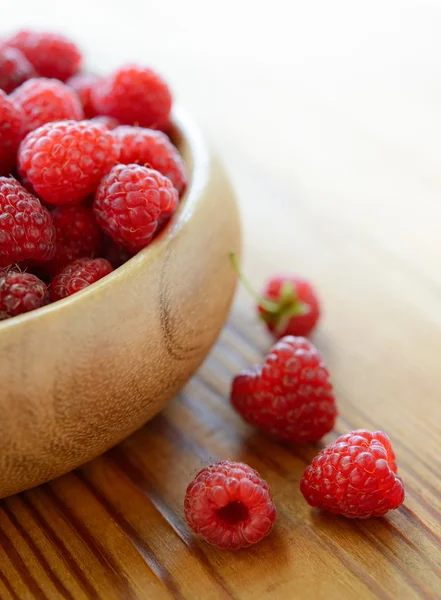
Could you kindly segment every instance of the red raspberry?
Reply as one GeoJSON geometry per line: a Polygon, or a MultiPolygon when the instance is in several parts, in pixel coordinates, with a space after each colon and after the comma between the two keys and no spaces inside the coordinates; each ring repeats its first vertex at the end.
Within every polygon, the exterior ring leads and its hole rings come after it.
{"type": "Polygon", "coordinates": [[[78,96],[82,105],[86,118],[90,118],[96,115],[91,99],[91,93],[92,87],[101,79],[97,76],[90,73],[78,73],[69,79],[66,84],[74,90],[78,96]]]}
{"type": "Polygon", "coordinates": [[[350,518],[366,518],[383,516],[390,510],[398,508],[403,502],[405,494],[402,480],[396,473],[395,456],[388,436],[382,431],[371,432],[364,430],[357,430],[341,436],[317,455],[310,466],[306,469],[300,483],[301,492],[311,506],[350,518]]]}
{"type": "Polygon", "coordinates": [[[16,164],[18,147],[26,132],[25,116],[21,108],[15,104],[1,89],[0,91],[0,174],[9,174],[16,164]]]}
{"type": "Polygon", "coordinates": [[[170,91],[164,80],[152,70],[134,65],[128,65],[119,69],[109,76],[102,79],[92,90],[92,98],[97,114],[113,116],[122,123],[131,125],[135,124],[145,127],[149,127],[157,129],[167,124],[171,108],[172,100],[170,91]]]}
{"type": "Polygon", "coordinates": [[[71,295],[85,288],[99,280],[112,271],[112,267],[108,261],[102,258],[88,259],[90,258],[84,258],[75,260],[68,264],[53,280],[51,286],[51,300],[56,301],[71,295]]]}
{"type": "Polygon", "coordinates": [[[247,547],[258,542],[270,532],[276,518],[276,508],[272,500],[268,485],[257,472],[245,464],[226,460],[201,470],[187,488],[185,499],[185,517],[193,532],[200,535],[209,543],[223,549],[237,549],[247,547]]]}
{"type": "Polygon", "coordinates": [[[80,120],[84,118],[83,110],[78,97],[72,89],[59,81],[52,79],[35,78],[27,81],[17,88],[11,95],[11,99],[21,107],[25,114],[29,132],[47,123],[69,119],[80,120]]]}
{"type": "Polygon", "coordinates": [[[51,259],[55,251],[55,230],[48,210],[42,206],[39,200],[25,189],[19,182],[12,178],[0,177],[0,267],[27,260],[44,261],[51,259]]]}
{"type": "Polygon", "coordinates": [[[171,181],[156,171],[139,165],[117,165],[102,180],[96,192],[94,204],[94,210],[98,223],[106,234],[110,236],[117,244],[123,246],[132,252],[136,252],[143,248],[150,242],[160,226],[173,214],[178,202],[178,194],[171,181]]]}
{"type": "Polygon", "coordinates": [[[45,305],[50,301],[46,284],[34,275],[30,273],[4,269],[0,269],[0,320],[19,315],[30,311],[45,305]]]}
{"type": "Polygon", "coordinates": [[[11,47],[3,46],[0,49],[0,88],[9,94],[17,87],[27,80],[37,75],[31,63],[26,58],[20,50],[11,47]]]}
{"type": "Polygon", "coordinates": [[[30,133],[21,144],[19,151],[19,169],[29,180],[38,195],[46,202],[57,205],[77,204],[95,191],[103,175],[107,173],[117,161],[119,152],[111,135],[106,129],[89,121],[64,121],[45,125],[30,133]]]}
{"type": "Polygon", "coordinates": [[[92,257],[98,253],[101,243],[101,239],[100,230],[95,220],[93,213],[92,208],[84,205],[75,205],[71,206],[60,206],[53,210],[51,214],[53,223],[56,231],[56,251],[53,259],[44,265],[46,271],[54,275],[58,273],[69,263],[73,260],[79,258],[92,257]]]}
{"type": "Polygon", "coordinates": [[[305,443],[317,441],[332,429],[337,415],[337,410],[328,371],[322,357],[312,343],[301,337],[288,336],[278,341],[271,349],[263,364],[250,367],[233,380],[231,395],[231,402],[246,421],[278,439],[293,443],[305,443]]]}
{"type": "Polygon", "coordinates": [[[104,125],[108,130],[112,130],[119,126],[120,124],[118,120],[112,117],[107,116],[103,115],[98,115],[100,116],[96,116],[91,119],[93,123],[104,125]]]}
{"type": "Polygon", "coordinates": [[[159,131],[139,127],[125,126],[121,126],[114,129],[112,135],[119,144],[120,148],[120,162],[124,164],[135,163],[150,167],[158,171],[171,180],[180,195],[182,194],[186,186],[187,180],[186,172],[184,163],[179,153],[165,134],[159,131]]]}
{"type": "Polygon", "coordinates": [[[64,81],[76,73],[80,68],[82,57],[78,47],[71,41],[62,35],[45,32],[38,32],[23,30],[4,41],[8,45],[17,48],[22,52],[34,67],[39,75],[43,77],[55,78],[64,81]]]}
{"type": "Polygon", "coordinates": [[[310,334],[318,322],[320,315],[320,306],[315,291],[308,281],[296,275],[280,275],[269,279],[262,294],[264,300],[258,307],[259,313],[270,331],[278,338],[288,335],[301,336],[306,336],[310,334]]]}

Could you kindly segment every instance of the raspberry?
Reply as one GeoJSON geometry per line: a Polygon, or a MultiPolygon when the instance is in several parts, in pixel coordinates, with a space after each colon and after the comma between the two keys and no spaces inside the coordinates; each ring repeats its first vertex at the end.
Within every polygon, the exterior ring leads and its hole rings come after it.
{"type": "Polygon", "coordinates": [[[17,88],[11,95],[11,99],[21,107],[25,114],[29,132],[47,123],[57,121],[69,119],[80,120],[84,118],[83,110],[78,97],[74,91],[64,84],[54,79],[33,78],[27,81],[17,88]]]}
{"type": "Polygon", "coordinates": [[[101,243],[100,230],[95,220],[92,209],[84,205],[74,205],[72,206],[60,206],[53,210],[51,214],[56,233],[56,250],[54,258],[44,265],[46,271],[54,275],[58,273],[70,262],[75,259],[87,257],[92,257],[99,251],[101,243]]]}
{"type": "Polygon", "coordinates": [[[99,81],[99,77],[90,73],[78,73],[69,79],[66,84],[74,90],[78,96],[82,105],[86,118],[90,118],[96,115],[91,99],[91,91],[93,86],[99,81]]]}
{"type": "Polygon", "coordinates": [[[119,126],[120,124],[118,120],[112,117],[101,115],[97,116],[96,116],[91,119],[93,123],[104,125],[108,130],[112,130],[119,126]]]}
{"type": "Polygon", "coordinates": [[[233,405],[246,421],[280,440],[293,443],[305,443],[317,441],[332,429],[337,415],[337,410],[328,371],[322,358],[316,348],[306,338],[288,336],[278,341],[271,349],[263,365],[254,365],[235,377],[232,384],[231,401],[233,405]]]}
{"type": "Polygon", "coordinates": [[[24,54],[40,76],[45,77],[54,78],[64,81],[75,74],[79,70],[82,59],[81,53],[75,44],[64,36],[47,32],[39,32],[24,30],[17,33],[4,42],[8,45],[17,48],[24,54]]]}
{"type": "Polygon", "coordinates": [[[341,436],[333,443],[320,452],[305,471],[300,483],[301,492],[311,506],[350,518],[366,518],[383,516],[390,510],[398,508],[403,502],[405,494],[402,480],[396,473],[395,456],[388,436],[382,431],[371,432],[364,430],[357,430],[341,436]]]}
{"type": "Polygon", "coordinates": [[[87,287],[102,278],[113,270],[109,262],[102,258],[88,259],[90,258],[84,258],[71,261],[53,280],[51,286],[51,300],[54,301],[67,297],[87,287]]]}
{"type": "Polygon", "coordinates": [[[26,58],[20,50],[11,47],[3,46],[0,49],[0,88],[9,94],[17,87],[27,80],[37,75],[31,63],[26,58]]]}
{"type": "Polygon", "coordinates": [[[268,485],[257,472],[245,464],[226,460],[201,470],[187,488],[185,499],[185,517],[193,532],[200,535],[209,543],[223,549],[237,549],[247,547],[258,542],[270,532],[276,518],[276,508],[272,500],[268,485]]]}
{"type": "Polygon", "coordinates": [[[94,124],[90,121],[65,121],[46,124],[29,134],[22,143],[19,150],[19,169],[29,180],[38,195],[46,202],[57,205],[76,204],[94,192],[104,174],[106,174],[117,161],[119,152],[111,135],[103,126],[94,124]]]}
{"type": "Polygon", "coordinates": [[[12,178],[0,177],[0,267],[27,260],[44,261],[51,259],[55,251],[55,230],[48,210],[42,206],[39,200],[25,189],[19,182],[12,178]]]}
{"type": "Polygon", "coordinates": [[[104,257],[110,262],[113,268],[117,268],[126,262],[133,257],[134,253],[130,252],[126,249],[118,245],[112,240],[106,236],[105,238],[104,245],[105,249],[104,253],[104,257]]]}
{"type": "Polygon", "coordinates": [[[164,80],[152,70],[134,65],[127,65],[101,80],[92,90],[92,99],[97,113],[114,117],[124,124],[137,125],[158,129],[167,124],[171,108],[172,100],[170,91],[164,80]]]}
{"type": "Polygon", "coordinates": [[[320,316],[320,306],[315,291],[308,281],[296,275],[280,275],[269,279],[262,294],[264,301],[258,307],[260,315],[271,332],[278,338],[288,335],[301,336],[308,336],[316,325],[320,316]]]}
{"type": "Polygon", "coordinates": [[[0,89],[0,174],[9,174],[16,164],[18,147],[26,132],[25,116],[21,108],[13,103],[13,101],[0,89]]]}
{"type": "Polygon", "coordinates": [[[149,243],[158,229],[173,214],[178,202],[178,194],[171,181],[156,171],[136,164],[129,165],[117,165],[102,180],[95,194],[94,209],[98,223],[106,234],[110,236],[117,244],[123,246],[132,252],[137,252],[149,243]]]}
{"type": "Polygon", "coordinates": [[[0,320],[15,316],[35,309],[48,304],[49,300],[48,290],[46,284],[33,274],[4,269],[0,269],[0,320]]]}
{"type": "Polygon", "coordinates": [[[186,187],[187,179],[184,163],[179,153],[165,134],[159,131],[139,127],[123,126],[115,128],[112,134],[115,139],[119,144],[120,148],[120,162],[124,164],[136,163],[153,168],[171,180],[180,196],[186,187]]]}

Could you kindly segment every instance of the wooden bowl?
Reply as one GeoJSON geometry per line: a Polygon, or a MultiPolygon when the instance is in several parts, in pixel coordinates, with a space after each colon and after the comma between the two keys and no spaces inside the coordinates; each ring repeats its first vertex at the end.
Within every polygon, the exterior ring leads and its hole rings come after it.
{"type": "Polygon", "coordinates": [[[191,175],[189,188],[171,224],[152,244],[102,280],[71,297],[24,315],[0,322],[0,498],[9,495],[59,476],[100,454],[133,432],[160,411],[194,373],[214,343],[229,311],[236,279],[227,253],[240,250],[240,229],[234,194],[220,165],[209,153],[199,131],[188,116],[177,110],[174,116],[174,139],[184,157],[191,175]]]}

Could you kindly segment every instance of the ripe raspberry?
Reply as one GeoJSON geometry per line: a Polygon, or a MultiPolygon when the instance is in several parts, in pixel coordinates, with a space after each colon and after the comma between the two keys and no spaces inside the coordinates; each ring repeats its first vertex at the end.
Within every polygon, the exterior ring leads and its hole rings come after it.
{"type": "Polygon", "coordinates": [[[42,206],[38,198],[29,193],[19,182],[12,178],[0,177],[0,267],[27,260],[44,261],[51,259],[55,251],[55,230],[48,210],[42,206]]]}
{"type": "Polygon", "coordinates": [[[11,95],[11,99],[22,108],[25,114],[29,131],[35,130],[46,123],[70,119],[75,120],[80,120],[84,118],[83,110],[78,97],[74,91],[64,84],[54,79],[33,78],[27,81],[17,88],[11,95]]]}
{"type": "Polygon", "coordinates": [[[75,260],[68,264],[53,280],[51,286],[51,300],[56,301],[71,295],[87,287],[102,278],[113,270],[109,262],[102,258],[88,259],[90,258],[84,258],[75,260]]]}
{"type": "Polygon", "coordinates": [[[151,167],[170,179],[181,196],[186,186],[187,180],[186,172],[184,163],[179,153],[165,134],[159,131],[139,127],[125,126],[115,128],[112,134],[115,139],[119,144],[120,148],[120,162],[124,164],[134,163],[151,167]]]}
{"type": "Polygon", "coordinates": [[[30,133],[21,144],[19,151],[19,168],[27,177],[38,195],[46,202],[57,205],[77,204],[95,191],[103,175],[107,173],[117,161],[119,152],[111,135],[106,129],[89,121],[64,121],[45,125],[30,133]]]}
{"type": "Polygon", "coordinates": [[[33,67],[20,50],[6,46],[0,46],[0,88],[9,94],[17,87],[27,80],[38,75],[33,67]]]}
{"type": "Polygon", "coordinates": [[[99,81],[99,77],[90,73],[79,73],[67,80],[66,84],[74,90],[78,96],[82,105],[86,118],[93,118],[96,114],[91,99],[91,91],[93,86],[99,81]]]}
{"type": "Polygon", "coordinates": [[[113,240],[106,236],[105,235],[104,244],[104,256],[111,264],[114,269],[119,267],[133,257],[134,253],[130,252],[126,249],[122,247],[117,245],[113,240]]]}
{"type": "Polygon", "coordinates": [[[167,124],[171,108],[172,100],[170,91],[164,80],[152,70],[134,65],[128,65],[119,69],[112,74],[102,79],[92,90],[92,98],[97,114],[113,116],[122,123],[131,125],[135,124],[145,127],[149,127],[157,129],[167,124]]]}
{"type": "Polygon", "coordinates": [[[110,236],[117,244],[123,246],[132,252],[136,252],[143,248],[150,242],[160,226],[173,214],[178,202],[178,194],[171,181],[156,171],[139,165],[117,165],[102,180],[95,194],[94,210],[98,223],[106,234],[110,236]]]}
{"type": "Polygon", "coordinates": [[[64,36],[47,32],[39,32],[24,30],[18,32],[4,42],[8,45],[17,48],[22,52],[33,66],[39,75],[43,77],[54,78],[65,81],[79,70],[82,59],[81,53],[76,45],[64,36]]]}
{"type": "Polygon", "coordinates": [[[0,320],[15,316],[35,309],[48,304],[49,300],[48,290],[46,284],[34,275],[30,273],[4,269],[0,269],[0,320]]]}
{"type": "Polygon", "coordinates": [[[25,116],[21,108],[15,104],[1,89],[0,91],[0,174],[9,174],[16,164],[18,147],[26,132],[25,116]]]}
{"type": "Polygon", "coordinates": [[[270,279],[267,283],[262,295],[264,300],[258,307],[260,315],[265,322],[269,330],[278,338],[288,335],[301,336],[306,336],[310,334],[318,322],[320,315],[320,306],[315,291],[308,281],[296,275],[280,275],[270,279]]]}
{"type": "Polygon", "coordinates": [[[201,470],[187,488],[185,499],[185,517],[193,532],[200,535],[209,543],[223,549],[237,549],[247,547],[258,542],[270,532],[276,518],[276,508],[272,500],[268,485],[257,472],[245,464],[226,460],[201,470]]]}
{"type": "Polygon", "coordinates": [[[278,341],[271,349],[263,364],[250,367],[233,380],[231,395],[231,403],[248,423],[261,429],[277,439],[293,443],[305,443],[317,441],[332,429],[337,415],[337,410],[328,371],[322,358],[316,348],[306,338],[288,336],[278,341]]]}
{"type": "Polygon", "coordinates": [[[58,273],[69,263],[75,259],[82,258],[90,258],[97,254],[100,248],[101,242],[100,230],[95,220],[93,213],[92,208],[84,205],[74,205],[72,206],[60,206],[53,210],[51,214],[56,233],[56,250],[54,258],[44,265],[45,271],[54,275],[58,273]]]}
{"type": "Polygon", "coordinates": [[[311,506],[350,518],[366,518],[383,516],[390,510],[398,508],[403,502],[405,494],[402,480],[396,473],[395,456],[388,436],[382,431],[371,432],[364,430],[357,430],[341,436],[333,443],[319,453],[305,471],[300,483],[301,492],[311,506]]]}
{"type": "Polygon", "coordinates": [[[91,119],[93,123],[104,125],[108,130],[113,130],[120,125],[119,121],[115,118],[103,115],[98,115],[100,116],[96,116],[91,119]]]}

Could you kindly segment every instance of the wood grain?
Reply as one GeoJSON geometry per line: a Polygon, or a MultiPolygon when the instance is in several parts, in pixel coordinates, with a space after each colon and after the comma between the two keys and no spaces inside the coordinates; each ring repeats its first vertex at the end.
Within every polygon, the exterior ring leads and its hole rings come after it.
{"type": "Polygon", "coordinates": [[[245,237],[244,269],[258,286],[275,270],[296,270],[315,281],[324,305],[323,318],[314,339],[329,364],[341,408],[336,430],[323,443],[354,427],[383,428],[392,439],[407,495],[403,506],[382,520],[351,522],[311,511],[299,494],[298,478],[319,448],[279,446],[246,426],[227,404],[231,376],[247,364],[261,359],[271,342],[254,317],[252,302],[240,290],[232,315],[213,353],[179,396],[153,421],[115,449],[61,479],[0,502],[0,599],[45,598],[239,600],[441,599],[441,311],[441,201],[441,5],[435,0],[371,0],[368,4],[351,0],[274,0],[270,3],[224,0],[220,11],[204,0],[111,2],[106,11],[89,0],[67,3],[39,0],[38,8],[23,0],[23,12],[11,2],[2,7],[3,22],[11,28],[23,25],[23,13],[28,25],[65,30],[79,40],[97,71],[114,66],[129,58],[154,64],[170,78],[181,102],[189,108],[219,151],[240,197],[245,237]],[[191,536],[183,519],[182,501],[186,486],[198,469],[210,461],[226,457],[243,460],[256,467],[272,486],[280,515],[273,534],[256,547],[234,554],[214,550],[191,536]]]}

